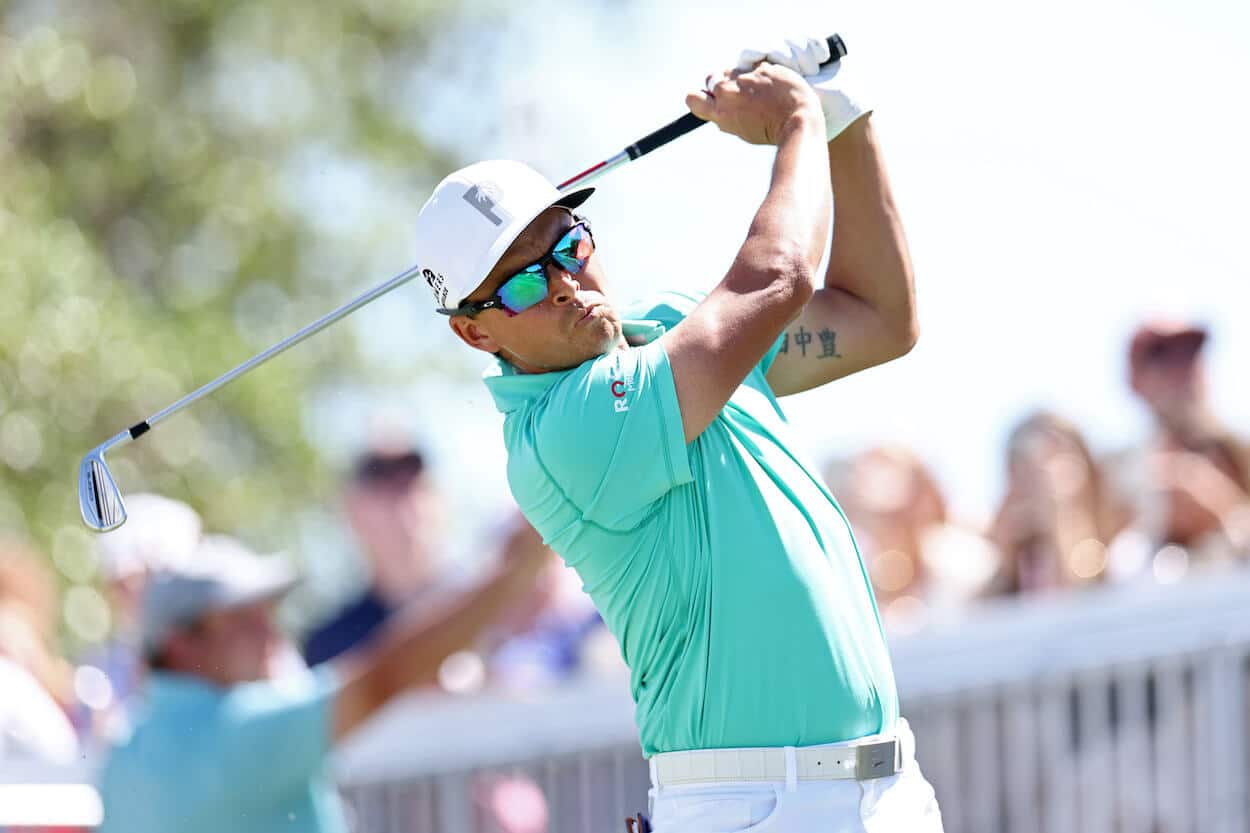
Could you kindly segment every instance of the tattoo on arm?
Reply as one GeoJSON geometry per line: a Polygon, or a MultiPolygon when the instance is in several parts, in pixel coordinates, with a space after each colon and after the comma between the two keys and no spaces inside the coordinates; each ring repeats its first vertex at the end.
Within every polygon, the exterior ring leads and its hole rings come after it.
{"type": "MultiPolygon", "coordinates": [[[[802,358],[806,358],[813,338],[813,333],[801,325],[795,331],[783,333],[782,344],[778,352],[787,355],[790,351],[791,340],[802,358]]],[[[823,328],[816,334],[819,339],[819,348],[811,347],[814,358],[823,359],[843,357],[837,351],[836,332],[828,328],[823,328]]]]}
{"type": "Polygon", "coordinates": [[[819,333],[821,344],[821,352],[819,358],[841,358],[841,355],[837,352],[836,343],[836,332],[828,328],[824,328],[819,333]]]}

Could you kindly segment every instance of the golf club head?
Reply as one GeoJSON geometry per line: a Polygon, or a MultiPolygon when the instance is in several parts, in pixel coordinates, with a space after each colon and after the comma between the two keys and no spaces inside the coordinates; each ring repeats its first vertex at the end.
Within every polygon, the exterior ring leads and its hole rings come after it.
{"type": "Polygon", "coordinates": [[[87,526],[98,532],[104,532],[117,528],[125,522],[127,515],[120,492],[106,464],[102,449],[97,448],[85,456],[80,465],[78,484],[80,511],[83,519],[87,526]]]}

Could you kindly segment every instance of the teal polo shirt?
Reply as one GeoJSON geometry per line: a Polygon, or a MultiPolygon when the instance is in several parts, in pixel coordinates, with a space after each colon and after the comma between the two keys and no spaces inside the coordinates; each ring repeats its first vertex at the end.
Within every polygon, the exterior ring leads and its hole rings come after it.
{"type": "Polygon", "coordinates": [[[306,679],[281,683],[256,682],[223,689],[191,676],[154,673],[147,683],[148,701],[129,740],[114,748],[105,763],[99,785],[105,816],[99,833],[347,833],[343,810],[326,768],[331,741],[331,706],[337,685],[330,671],[319,669],[306,679]]]}
{"type": "MultiPolygon", "coordinates": [[[[568,371],[521,375],[501,361],[484,378],[504,419],[510,488],[526,518],[578,574],[618,642],[628,667],[644,755],[687,749],[821,744],[846,740],[889,729],[899,716],[893,674],[871,587],[848,522],[814,466],[803,454],[764,376],[783,344],[780,340],[745,380],[716,419],[693,443],[686,444],[670,363],[657,334],[679,324],[698,299],[672,293],[622,311],[625,318],[655,322],[649,343],[609,353],[568,371]]],[[[838,414],[829,413],[829,430],[837,431],[838,414]]]]}

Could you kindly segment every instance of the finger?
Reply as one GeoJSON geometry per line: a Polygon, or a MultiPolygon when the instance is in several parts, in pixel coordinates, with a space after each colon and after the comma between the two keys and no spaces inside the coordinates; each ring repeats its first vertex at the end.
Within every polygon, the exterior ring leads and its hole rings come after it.
{"type": "Polygon", "coordinates": [[[714,100],[711,94],[704,90],[690,93],[686,96],[686,104],[691,113],[697,117],[705,121],[711,121],[714,110],[715,104],[714,100]]]}

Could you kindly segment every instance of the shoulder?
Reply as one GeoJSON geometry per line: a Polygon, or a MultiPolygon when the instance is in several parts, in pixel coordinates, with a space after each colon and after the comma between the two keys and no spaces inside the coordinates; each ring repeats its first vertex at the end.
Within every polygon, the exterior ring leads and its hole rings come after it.
{"type": "Polygon", "coordinates": [[[304,671],[285,675],[278,679],[267,679],[235,685],[225,693],[219,711],[219,719],[228,722],[259,717],[268,717],[288,712],[295,714],[304,711],[307,706],[316,704],[333,698],[339,687],[339,679],[332,662],[304,671]]]}
{"type": "Polygon", "coordinates": [[[549,388],[545,396],[535,401],[535,414],[540,422],[572,415],[570,411],[585,417],[583,410],[589,406],[593,412],[596,398],[603,386],[620,377],[624,368],[636,362],[638,348],[630,347],[625,349],[617,349],[588,360],[576,367],[564,372],[549,388]]]}
{"type": "Polygon", "coordinates": [[[614,435],[624,414],[630,413],[638,397],[651,394],[667,373],[667,357],[661,342],[653,339],[648,343],[617,349],[588,361],[568,372],[550,389],[535,420],[536,429],[555,427],[561,436],[567,438],[570,427],[575,427],[579,437],[605,429],[614,435]]]}
{"type": "Polygon", "coordinates": [[[528,479],[538,470],[561,482],[586,478],[599,470],[595,463],[614,457],[621,444],[623,435],[659,430],[660,415],[669,416],[676,407],[670,376],[665,384],[667,357],[659,340],[647,344],[614,350],[566,372],[528,412],[524,420],[514,420],[508,440],[510,480],[528,479]],[[668,399],[672,400],[672,407],[661,407],[668,399]]]}

